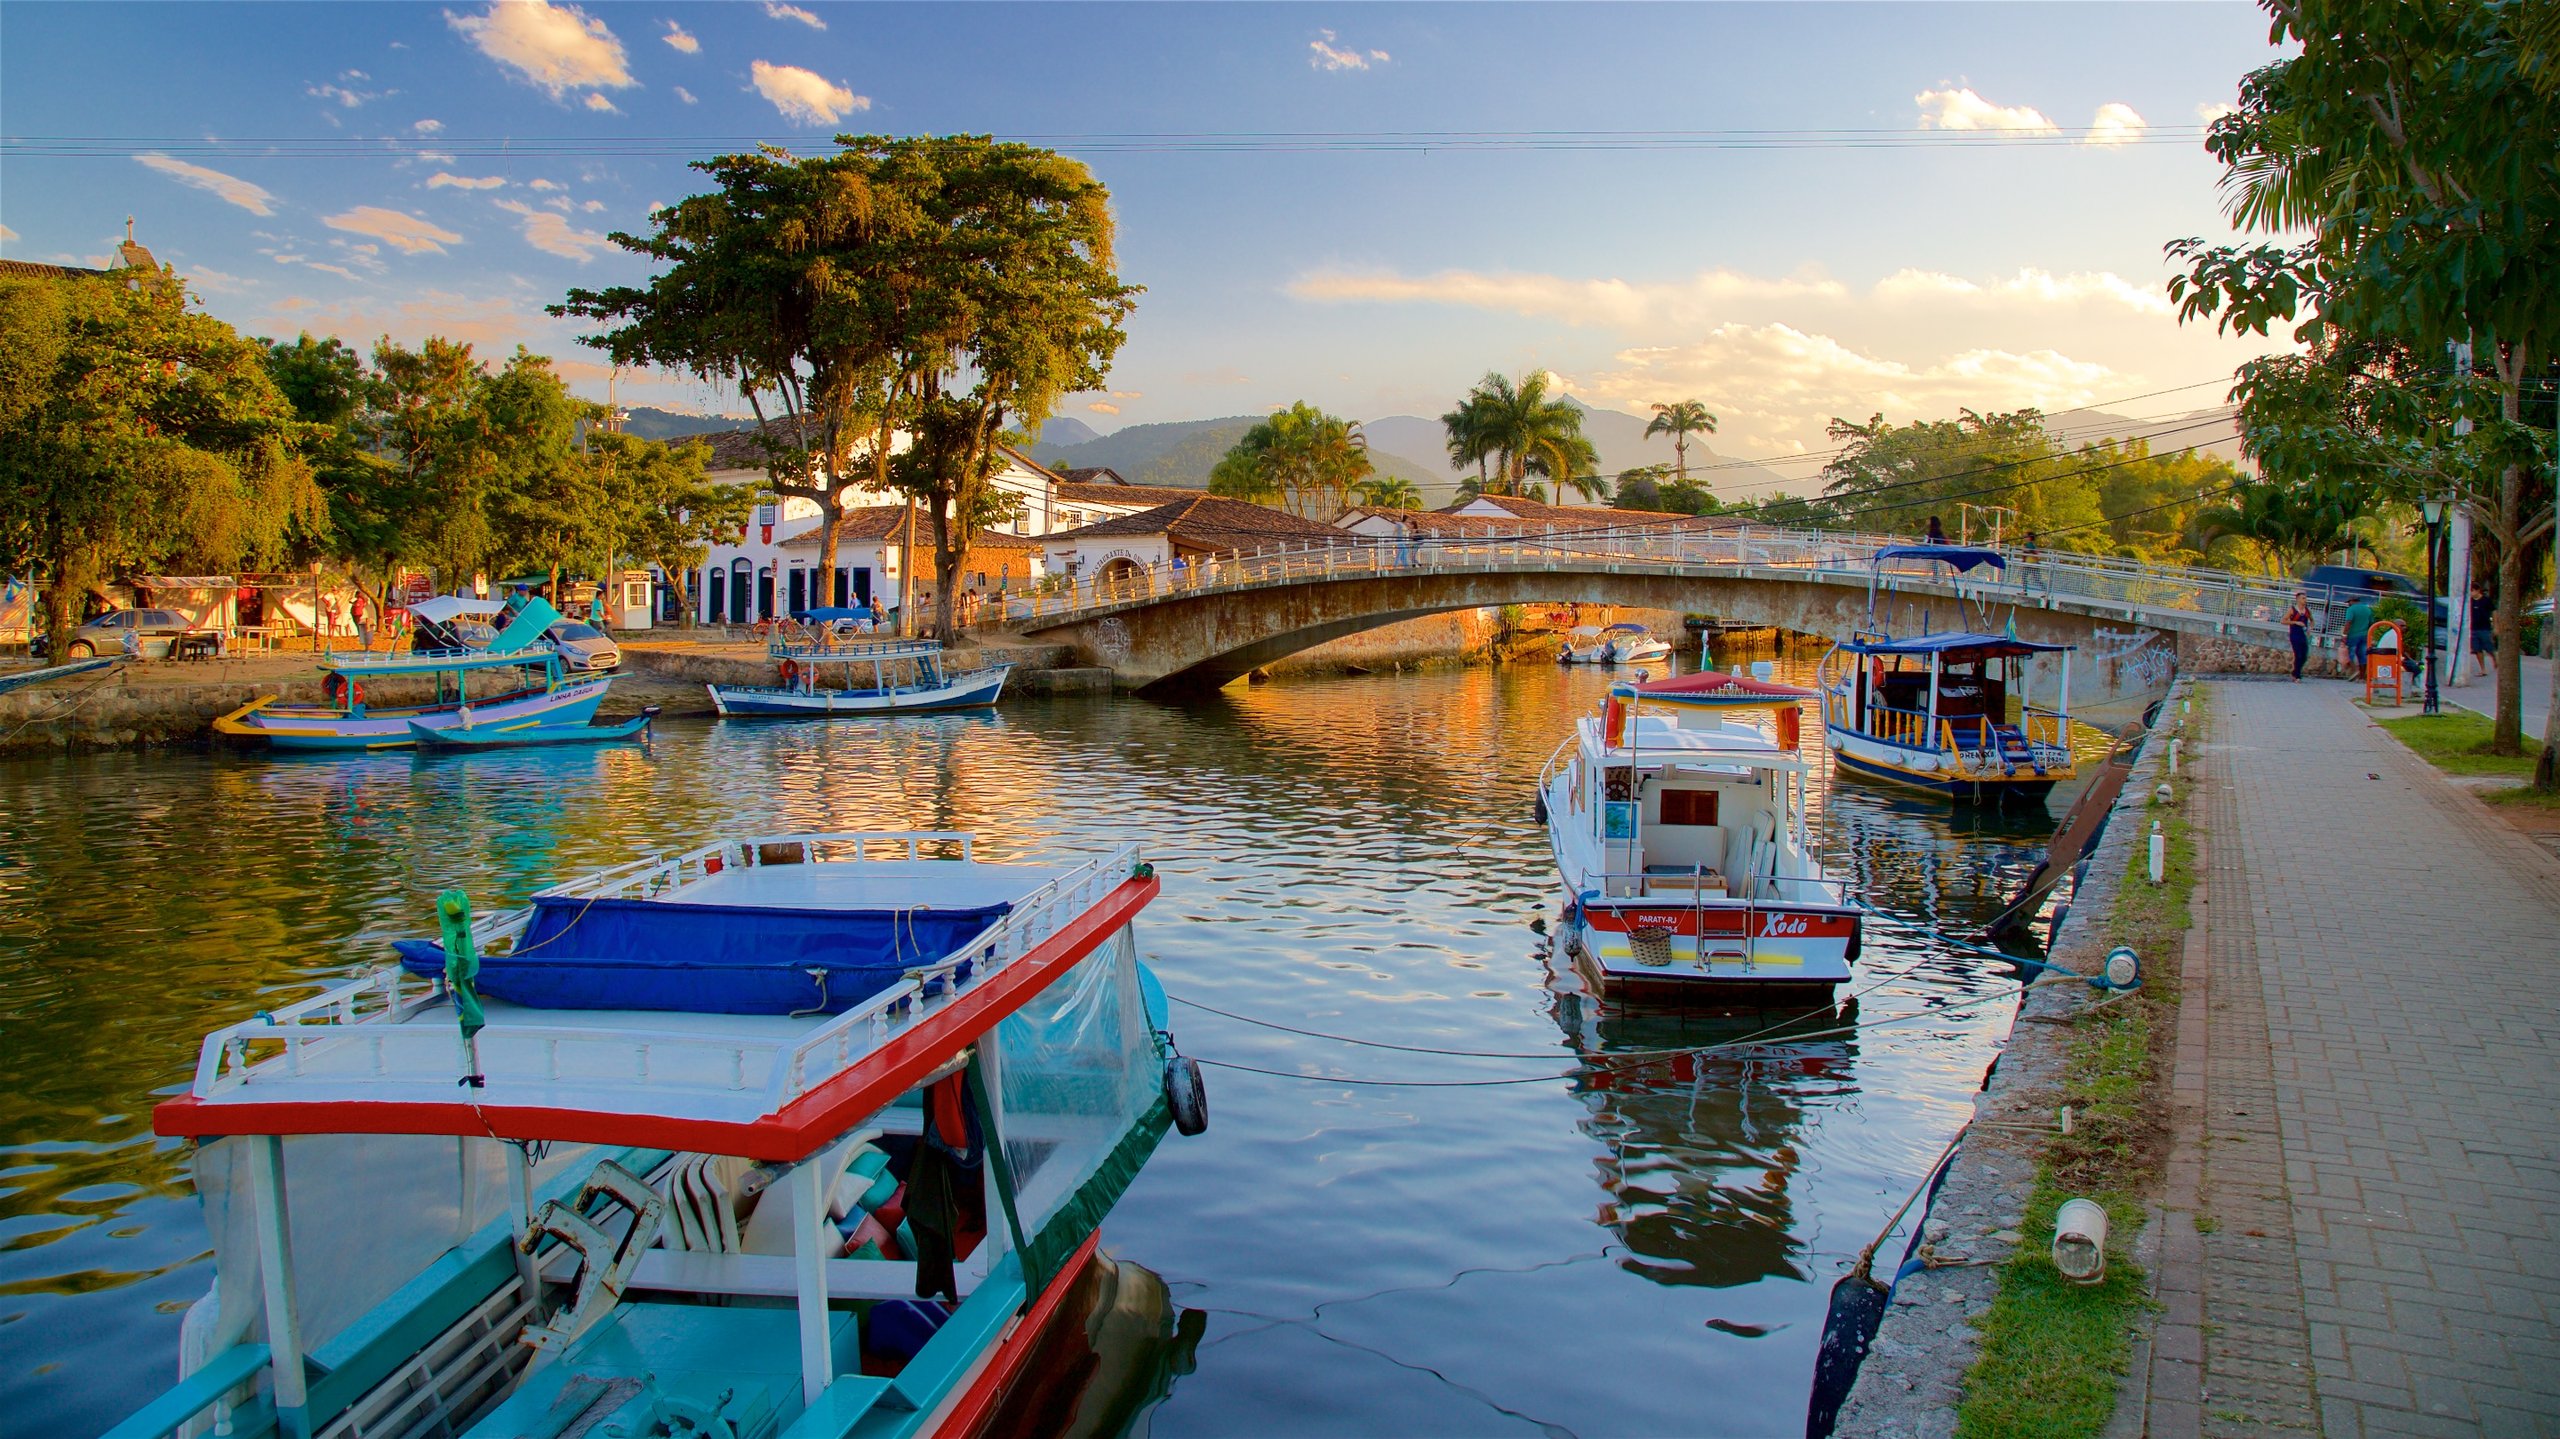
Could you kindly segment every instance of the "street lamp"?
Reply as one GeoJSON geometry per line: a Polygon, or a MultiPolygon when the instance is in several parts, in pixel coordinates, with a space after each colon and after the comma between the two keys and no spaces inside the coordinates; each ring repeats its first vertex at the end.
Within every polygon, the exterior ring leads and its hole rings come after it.
{"type": "Polygon", "coordinates": [[[2440,715],[2438,684],[2438,649],[2441,638],[2435,607],[2438,582],[2438,559],[2437,552],[2440,529],[2445,516],[2445,503],[2439,498],[2431,496],[2422,500],[2422,510],[2427,530],[2427,555],[2426,620],[2428,636],[2425,658],[2425,682],[2423,714],[2440,715]]]}

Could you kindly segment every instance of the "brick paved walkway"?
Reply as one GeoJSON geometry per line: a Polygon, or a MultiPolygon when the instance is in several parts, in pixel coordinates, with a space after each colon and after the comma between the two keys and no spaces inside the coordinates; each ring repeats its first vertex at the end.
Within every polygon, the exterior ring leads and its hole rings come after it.
{"type": "Polygon", "coordinates": [[[2560,911],[2560,863],[2492,819],[2350,707],[2342,684],[2223,683],[2212,686],[2203,985],[2202,1083],[2183,1064],[2175,1084],[2204,1117],[2202,1164],[2171,1169],[2171,1209],[2189,1197],[2205,1220],[2191,1229],[2177,1212],[2164,1236],[2162,1333],[2154,1356],[2152,1434],[2320,1431],[2332,1437],[2560,1434],[2560,911]]]}

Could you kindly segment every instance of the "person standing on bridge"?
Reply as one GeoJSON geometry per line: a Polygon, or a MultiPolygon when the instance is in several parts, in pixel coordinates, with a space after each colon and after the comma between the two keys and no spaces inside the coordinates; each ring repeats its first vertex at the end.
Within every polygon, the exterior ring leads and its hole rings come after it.
{"type": "Polygon", "coordinates": [[[1939,516],[1933,515],[1927,519],[1926,539],[1929,544],[1945,544],[1947,540],[1939,516]]]}
{"type": "Polygon", "coordinates": [[[2294,658],[2292,680],[2298,682],[2302,679],[2309,652],[2309,629],[2311,613],[2306,592],[2296,591],[2284,617],[2294,658]]]}

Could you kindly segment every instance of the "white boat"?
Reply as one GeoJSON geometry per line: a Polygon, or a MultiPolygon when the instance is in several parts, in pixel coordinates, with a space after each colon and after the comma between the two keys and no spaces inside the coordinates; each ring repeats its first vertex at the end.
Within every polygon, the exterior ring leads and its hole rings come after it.
{"type": "Polygon", "coordinates": [[[537,893],[528,907],[475,924],[459,891],[438,899],[443,941],[399,944],[402,962],[209,1034],[189,1091],[155,1111],[157,1132],[190,1140],[217,1273],[184,1322],[180,1382],[112,1432],[120,1439],[155,1439],[193,1428],[239,1436],[681,1434],[895,1439],[1019,1432],[1052,1378],[1035,1359],[1044,1329],[1085,1325],[1067,1304],[1096,1263],[1097,1227],[1170,1123],[1194,1133],[1205,1120],[1194,1068],[1169,1052],[1163,994],[1138,959],[1131,923],[1160,887],[1133,845],[1019,865],[982,863],[961,833],[750,836],[625,865],[537,893]]]}
{"type": "Polygon", "coordinates": [[[1570,899],[1559,938],[1593,992],[1604,999],[1711,1004],[1823,999],[1850,975],[1861,941],[1861,915],[1808,851],[1805,800],[1811,769],[1798,756],[1751,724],[1724,719],[1724,710],[1779,705],[1787,717],[1811,691],[1710,672],[1648,686],[1614,685],[1601,715],[1582,719],[1540,773],[1537,811],[1570,899]]]}
{"type": "Polygon", "coordinates": [[[826,640],[794,642],[776,640],[770,648],[777,663],[778,681],[774,686],[706,685],[717,712],[724,716],[786,716],[877,715],[988,707],[996,704],[1012,664],[1006,661],[956,673],[945,668],[943,646],[936,640],[838,641],[826,640]]]}
{"type": "Polygon", "coordinates": [[[1605,627],[1581,625],[1570,632],[1559,654],[1559,662],[1564,664],[1633,665],[1662,662],[1668,659],[1672,647],[1652,634],[1646,626],[1632,622],[1620,622],[1605,627]]]}

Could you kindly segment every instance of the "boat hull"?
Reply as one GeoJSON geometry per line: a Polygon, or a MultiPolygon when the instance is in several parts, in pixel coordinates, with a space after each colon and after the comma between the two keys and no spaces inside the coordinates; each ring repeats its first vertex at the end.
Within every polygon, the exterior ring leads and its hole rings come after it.
{"type": "Polygon", "coordinates": [[[2042,803],[2055,785],[2073,776],[2072,769],[2049,767],[2041,774],[2022,764],[2010,773],[1967,771],[1947,763],[1945,753],[1896,744],[1835,725],[1826,725],[1826,743],[1842,773],[1952,798],[1960,802],[1997,805],[2042,803]]]}
{"type": "Polygon", "coordinates": [[[446,731],[471,728],[587,725],[612,685],[613,675],[577,679],[542,694],[505,698],[491,703],[395,709],[365,714],[312,706],[279,706],[263,701],[215,721],[215,729],[226,736],[263,743],[276,751],[331,751],[406,748],[418,744],[416,730],[446,731]]]}
{"type": "Polygon", "coordinates": [[[467,728],[440,729],[412,723],[412,737],[422,750],[466,752],[531,747],[596,744],[644,739],[657,711],[653,710],[620,724],[531,723],[500,727],[478,722],[467,728]]]}
{"type": "Polygon", "coordinates": [[[948,685],[887,691],[802,690],[711,684],[705,686],[717,712],[724,717],[865,716],[990,707],[997,703],[1010,668],[1000,666],[956,676],[948,685]]]}
{"type": "Polygon", "coordinates": [[[1861,913],[1845,906],[1819,903],[1655,897],[1585,898],[1571,906],[1563,937],[1587,983],[1601,998],[1643,1003],[1764,1003],[1795,996],[1826,1000],[1836,986],[1849,981],[1861,941],[1861,913]]]}

